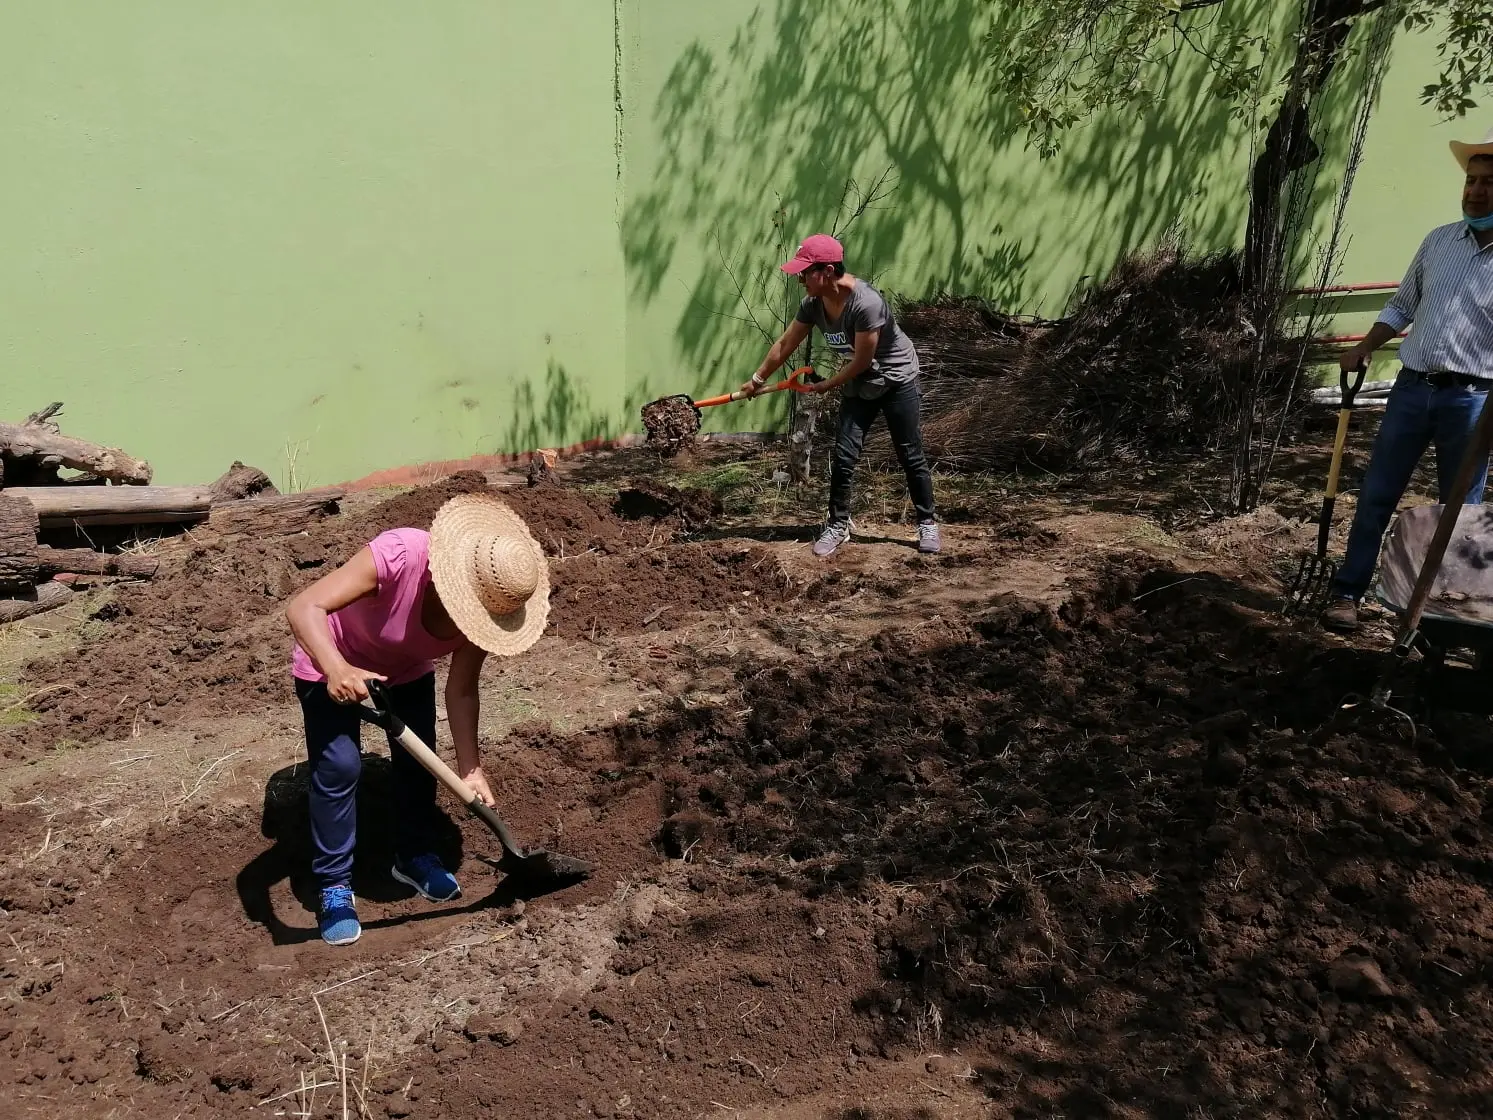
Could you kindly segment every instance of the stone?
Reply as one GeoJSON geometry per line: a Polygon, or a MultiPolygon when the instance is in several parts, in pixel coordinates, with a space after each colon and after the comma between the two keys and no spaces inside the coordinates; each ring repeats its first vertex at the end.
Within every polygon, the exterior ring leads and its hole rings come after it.
{"type": "Polygon", "coordinates": [[[517,1015],[510,1014],[499,1016],[479,1012],[469,1017],[464,1028],[464,1033],[473,1042],[492,1042],[502,1046],[509,1046],[518,1041],[523,1032],[523,1025],[517,1015]]]}
{"type": "Polygon", "coordinates": [[[1376,963],[1367,957],[1354,953],[1345,953],[1329,966],[1327,976],[1329,986],[1343,996],[1361,999],[1385,999],[1393,996],[1393,990],[1376,963]]]}

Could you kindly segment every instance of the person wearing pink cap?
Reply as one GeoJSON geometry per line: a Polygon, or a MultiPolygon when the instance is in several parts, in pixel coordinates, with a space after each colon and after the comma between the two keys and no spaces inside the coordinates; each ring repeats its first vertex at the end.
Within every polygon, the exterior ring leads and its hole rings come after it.
{"type": "Polygon", "coordinates": [[[937,554],[941,547],[940,531],[935,517],[932,478],[923,449],[918,355],[911,341],[897,323],[889,304],[873,286],[845,271],[843,246],[832,235],[816,234],[805,239],[781,270],[798,278],[806,293],[794,320],[770,349],[755,374],[741,387],[750,397],[756,394],[817,326],[841,365],[833,376],[810,389],[820,393],[843,387],[836,444],[832,463],[828,518],[813,548],[814,555],[826,557],[851,538],[850,504],[853,476],[868,432],[878,415],[884,415],[918,519],[918,551],[937,554]]]}

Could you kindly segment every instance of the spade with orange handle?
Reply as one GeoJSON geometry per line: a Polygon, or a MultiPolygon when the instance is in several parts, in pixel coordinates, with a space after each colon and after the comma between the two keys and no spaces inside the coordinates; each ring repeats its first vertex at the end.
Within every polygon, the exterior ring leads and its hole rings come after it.
{"type": "Polygon", "coordinates": [[[780,391],[809,392],[811,386],[822,382],[823,378],[816,374],[812,366],[805,366],[797,369],[780,381],[763,387],[754,395],[741,390],[700,400],[694,400],[686,394],[677,394],[661,398],[646,405],[641,410],[645,428],[652,432],[655,425],[651,420],[662,412],[668,412],[674,401],[681,402],[694,410],[697,426],[702,417],[700,410],[744,399],[750,396],[759,396],[780,391]]]}

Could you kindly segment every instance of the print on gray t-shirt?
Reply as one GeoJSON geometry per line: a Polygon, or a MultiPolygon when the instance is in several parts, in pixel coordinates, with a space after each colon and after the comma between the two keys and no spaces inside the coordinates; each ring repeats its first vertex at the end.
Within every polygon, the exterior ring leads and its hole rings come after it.
{"type": "Polygon", "coordinates": [[[857,278],[838,320],[829,320],[821,301],[815,297],[804,297],[796,316],[797,321],[819,328],[827,344],[842,364],[853,356],[855,334],[859,332],[880,329],[880,336],[870,369],[844,385],[844,393],[872,400],[880,396],[892,385],[910,382],[919,375],[918,357],[912,342],[896,322],[892,310],[878,291],[865,281],[857,278]]]}

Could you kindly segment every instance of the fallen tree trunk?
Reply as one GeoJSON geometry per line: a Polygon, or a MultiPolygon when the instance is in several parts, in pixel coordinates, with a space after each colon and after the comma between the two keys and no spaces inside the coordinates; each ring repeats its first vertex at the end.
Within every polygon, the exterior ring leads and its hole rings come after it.
{"type": "Polygon", "coordinates": [[[73,592],[65,584],[54,581],[48,581],[38,585],[28,596],[0,600],[0,624],[11,622],[61,606],[71,598],[73,592]]]}
{"type": "Polygon", "coordinates": [[[65,549],[37,546],[35,550],[36,569],[45,576],[67,573],[119,576],[146,579],[153,577],[160,566],[157,558],[148,556],[103,553],[88,549],[65,549]]]}
{"type": "Polygon", "coordinates": [[[211,491],[205,487],[98,486],[56,487],[11,487],[2,493],[13,498],[24,498],[33,504],[43,529],[83,525],[126,525],[201,521],[208,516],[212,501],[211,491]]]}
{"type": "Polygon", "coordinates": [[[335,488],[322,488],[293,494],[218,503],[212,507],[207,526],[226,535],[235,534],[282,536],[302,532],[314,523],[338,512],[338,504],[345,491],[335,488]]]}
{"type": "Polygon", "coordinates": [[[135,458],[118,449],[103,447],[60,434],[42,425],[0,423],[0,451],[16,459],[50,460],[73,469],[90,472],[101,477],[128,484],[148,484],[154,472],[147,462],[135,458]]]}
{"type": "Polygon", "coordinates": [[[36,556],[38,525],[38,515],[29,502],[0,493],[0,594],[10,594],[30,587],[36,583],[38,572],[36,556]]]}

